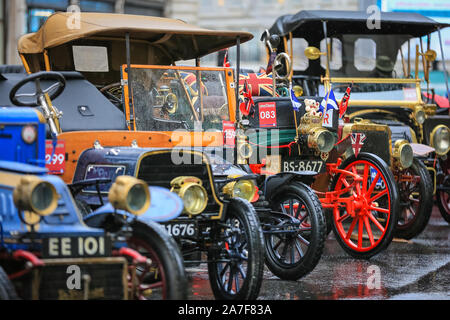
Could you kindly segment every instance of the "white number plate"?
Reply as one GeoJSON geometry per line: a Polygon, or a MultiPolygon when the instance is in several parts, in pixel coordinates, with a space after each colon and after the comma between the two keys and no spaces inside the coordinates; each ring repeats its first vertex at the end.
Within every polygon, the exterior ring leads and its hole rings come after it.
{"type": "Polygon", "coordinates": [[[163,224],[166,230],[169,234],[170,235],[176,238],[189,237],[193,237],[197,236],[198,232],[198,229],[196,223],[192,222],[187,223],[183,222],[169,222],[171,223],[167,223],[163,224]]]}
{"type": "Polygon", "coordinates": [[[282,164],[281,169],[283,172],[296,171],[314,171],[318,173],[324,172],[326,167],[323,161],[319,160],[292,160],[288,161],[282,161],[282,164]]]}

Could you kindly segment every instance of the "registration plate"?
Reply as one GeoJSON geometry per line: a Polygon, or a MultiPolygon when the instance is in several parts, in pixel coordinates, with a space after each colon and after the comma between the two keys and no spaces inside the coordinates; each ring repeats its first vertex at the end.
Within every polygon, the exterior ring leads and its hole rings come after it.
{"type": "Polygon", "coordinates": [[[51,237],[43,239],[43,258],[64,258],[87,257],[100,257],[111,256],[111,240],[109,237],[99,236],[80,236],[78,237],[51,237]]]}
{"type": "Polygon", "coordinates": [[[55,148],[52,140],[46,140],[45,153],[46,168],[53,174],[63,174],[65,169],[65,153],[66,155],[65,146],[65,142],[61,140],[58,140],[55,148]]]}
{"type": "Polygon", "coordinates": [[[282,161],[282,165],[281,168],[283,172],[296,171],[313,171],[319,173],[321,173],[325,171],[325,166],[326,168],[324,161],[318,160],[289,160],[285,161],[282,161]]]}
{"type": "Polygon", "coordinates": [[[167,222],[169,223],[164,223],[163,225],[168,233],[172,236],[176,238],[189,237],[196,237],[198,234],[198,227],[196,223],[194,222],[167,222]]]}
{"type": "MultiPolygon", "coordinates": [[[[383,181],[380,176],[376,182],[375,189],[376,190],[381,190],[385,189],[384,181],[383,181]]],[[[371,176],[370,182],[371,184],[376,177],[377,175],[377,170],[373,168],[370,168],[370,172],[371,176]]]]}

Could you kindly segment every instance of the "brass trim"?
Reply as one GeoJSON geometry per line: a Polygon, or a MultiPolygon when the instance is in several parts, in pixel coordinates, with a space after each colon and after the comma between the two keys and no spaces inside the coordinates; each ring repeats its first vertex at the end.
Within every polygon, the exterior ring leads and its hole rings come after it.
{"type": "MultiPolygon", "coordinates": [[[[418,100],[412,101],[386,100],[349,100],[348,105],[351,106],[375,106],[373,107],[382,106],[390,106],[403,107],[413,109],[417,105],[422,103],[418,100]]],[[[342,99],[337,101],[339,105],[342,99]]]]}
{"type": "Polygon", "coordinates": [[[388,83],[405,84],[409,84],[413,83],[420,84],[421,80],[419,79],[414,79],[392,78],[375,78],[357,77],[353,78],[337,77],[322,77],[322,81],[330,81],[333,83],[352,83],[350,82],[357,83],[388,83]]]}
{"type": "Polygon", "coordinates": [[[354,112],[349,115],[349,118],[352,119],[355,117],[357,117],[372,113],[383,113],[392,115],[396,115],[394,112],[380,109],[364,109],[366,110],[361,110],[354,112]]]}
{"type": "Polygon", "coordinates": [[[414,143],[418,143],[417,137],[415,131],[410,127],[408,127],[410,131],[412,139],[413,144],[414,143]]]}

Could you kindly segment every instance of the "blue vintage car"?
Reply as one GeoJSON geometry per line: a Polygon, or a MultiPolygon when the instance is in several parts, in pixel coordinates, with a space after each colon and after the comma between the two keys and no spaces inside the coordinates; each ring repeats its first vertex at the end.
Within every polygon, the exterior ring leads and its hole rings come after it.
{"type": "Polygon", "coordinates": [[[156,221],[176,217],[181,213],[183,206],[181,199],[166,189],[148,186],[140,180],[124,176],[114,182],[111,187],[111,203],[101,206],[89,215],[86,225],[76,205],[69,188],[59,177],[47,173],[44,156],[45,119],[38,110],[30,108],[2,107],[0,111],[0,144],[2,151],[0,158],[0,299],[13,299],[18,297],[26,299],[108,299],[157,298],[186,299],[186,280],[182,258],[176,243],[156,221]]]}

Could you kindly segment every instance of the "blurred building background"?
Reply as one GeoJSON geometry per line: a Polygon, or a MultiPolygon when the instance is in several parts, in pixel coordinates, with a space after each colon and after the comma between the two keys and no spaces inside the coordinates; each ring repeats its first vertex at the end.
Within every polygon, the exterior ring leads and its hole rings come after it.
{"type": "MultiPolygon", "coordinates": [[[[255,69],[266,64],[266,52],[263,44],[259,39],[264,29],[269,28],[280,15],[296,13],[301,10],[366,10],[369,5],[376,5],[384,11],[409,11],[419,12],[439,21],[450,23],[450,0],[302,0],[156,0],[0,0],[0,64],[20,64],[16,49],[18,38],[25,33],[37,31],[47,17],[56,11],[66,11],[70,5],[78,5],[81,11],[112,12],[159,16],[163,16],[180,19],[199,26],[211,29],[224,29],[249,31],[255,35],[254,39],[241,47],[242,67],[255,69]]],[[[447,62],[450,58],[450,28],[443,33],[447,62]]],[[[202,63],[211,64],[217,64],[217,55],[212,55],[203,59],[202,63]]],[[[235,50],[230,50],[231,62],[235,56],[235,50]]],[[[438,60],[440,57],[437,43],[433,46],[438,53],[438,60]]],[[[433,41],[437,42],[437,37],[433,37],[433,41]]]]}

